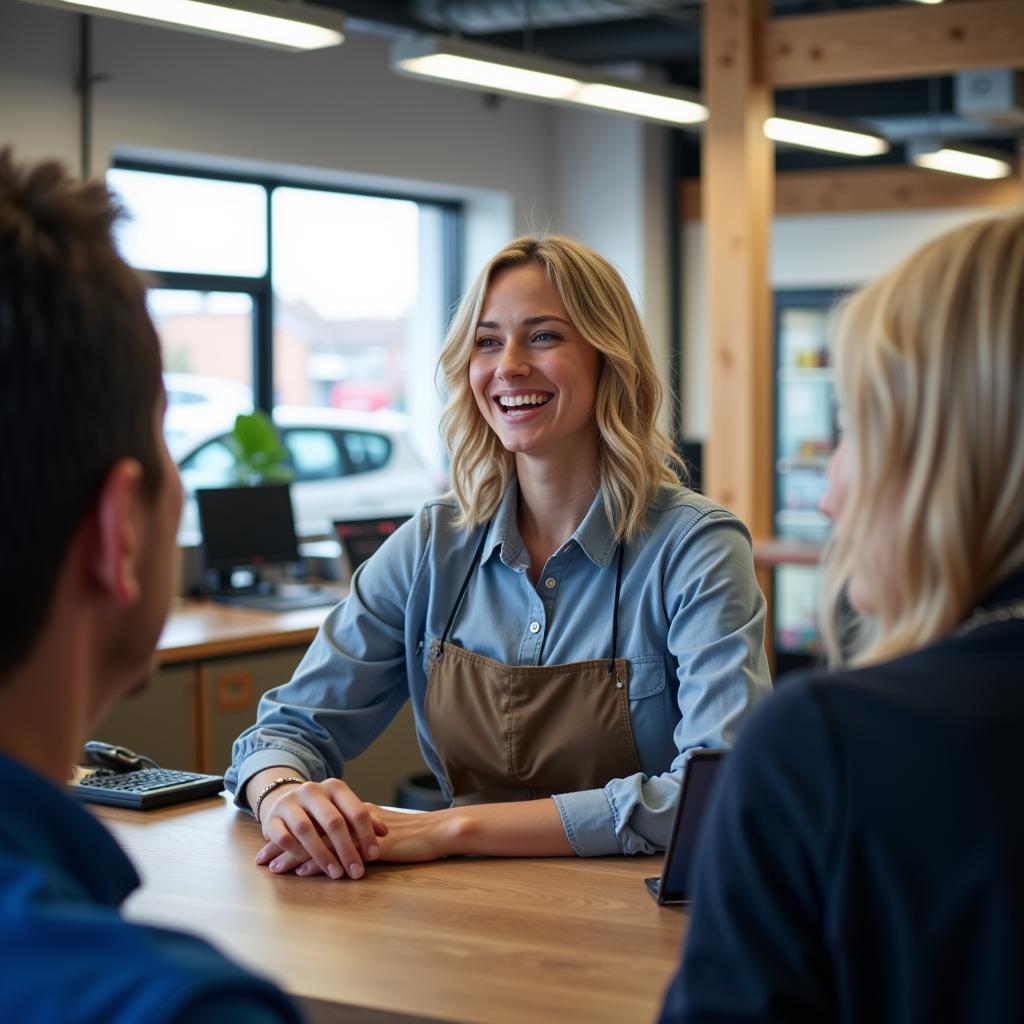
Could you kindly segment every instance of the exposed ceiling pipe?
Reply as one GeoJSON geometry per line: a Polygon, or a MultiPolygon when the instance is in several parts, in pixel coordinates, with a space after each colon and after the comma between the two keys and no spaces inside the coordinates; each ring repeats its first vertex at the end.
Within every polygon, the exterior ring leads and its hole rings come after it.
{"type": "Polygon", "coordinates": [[[693,9],[700,7],[700,0],[681,3],[677,0],[565,0],[414,0],[413,9],[416,18],[441,31],[457,31],[471,34],[521,30],[528,26],[537,29],[671,14],[685,8],[693,9]]]}

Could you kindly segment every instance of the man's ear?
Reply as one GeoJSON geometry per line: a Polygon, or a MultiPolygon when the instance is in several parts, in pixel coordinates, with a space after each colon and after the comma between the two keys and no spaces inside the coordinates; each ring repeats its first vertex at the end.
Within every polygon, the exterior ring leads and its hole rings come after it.
{"type": "Polygon", "coordinates": [[[142,467],[135,458],[122,458],[113,465],[105,476],[94,506],[95,520],[92,548],[87,557],[92,577],[98,586],[117,604],[128,606],[134,605],[140,596],[139,559],[143,540],[141,514],[143,497],[141,493],[142,467]]]}

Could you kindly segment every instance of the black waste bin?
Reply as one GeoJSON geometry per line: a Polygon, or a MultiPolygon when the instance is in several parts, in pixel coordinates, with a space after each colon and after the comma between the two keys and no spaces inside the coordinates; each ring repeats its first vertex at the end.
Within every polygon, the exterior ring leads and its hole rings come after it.
{"type": "Polygon", "coordinates": [[[421,773],[409,777],[399,784],[395,792],[394,805],[404,809],[422,811],[433,811],[445,809],[450,805],[444,798],[436,778],[431,773],[421,773]]]}

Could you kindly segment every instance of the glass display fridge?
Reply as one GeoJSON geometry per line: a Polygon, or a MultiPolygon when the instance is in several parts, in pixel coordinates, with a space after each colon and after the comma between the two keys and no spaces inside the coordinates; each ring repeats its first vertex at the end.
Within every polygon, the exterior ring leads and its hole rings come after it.
{"type": "MultiPolygon", "coordinates": [[[[807,547],[820,547],[827,539],[830,524],[817,510],[826,485],[828,463],[837,440],[833,371],[829,359],[827,328],[830,311],[843,292],[826,289],[809,291],[778,291],[775,303],[775,407],[776,411],[774,533],[778,539],[794,542],[806,552],[807,547]]],[[[816,617],[818,567],[805,557],[802,564],[778,564],[774,571],[774,638],[777,673],[815,660],[819,653],[816,617]]]]}

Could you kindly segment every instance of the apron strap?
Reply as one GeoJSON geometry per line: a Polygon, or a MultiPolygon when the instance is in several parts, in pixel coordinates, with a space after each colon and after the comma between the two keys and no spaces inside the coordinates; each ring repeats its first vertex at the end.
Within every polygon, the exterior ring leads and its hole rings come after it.
{"type": "Polygon", "coordinates": [[[441,639],[441,645],[447,642],[448,636],[465,595],[468,585],[482,553],[490,528],[490,523],[484,524],[481,538],[456,600],[453,606],[441,639]]]}
{"type": "Polygon", "coordinates": [[[624,542],[620,542],[618,551],[613,613],[612,626],[611,652],[608,664],[608,673],[613,674],[615,670],[615,662],[617,650],[618,624],[621,582],[625,546],[624,542]]]}

